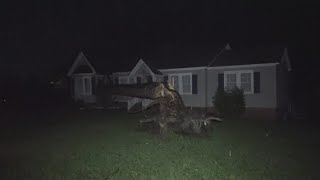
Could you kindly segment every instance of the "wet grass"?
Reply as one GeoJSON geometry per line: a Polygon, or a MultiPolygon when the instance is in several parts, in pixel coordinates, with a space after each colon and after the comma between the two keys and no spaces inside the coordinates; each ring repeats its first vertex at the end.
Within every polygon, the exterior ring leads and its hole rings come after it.
{"type": "Polygon", "coordinates": [[[2,179],[308,179],[318,179],[317,166],[319,160],[318,155],[319,149],[318,132],[312,128],[300,124],[245,120],[228,120],[217,125],[211,137],[205,138],[194,137],[171,134],[164,138],[137,130],[138,114],[114,113],[98,111],[57,111],[45,113],[37,113],[33,115],[20,115],[15,117],[24,119],[22,124],[14,126],[2,127],[0,149],[1,166],[0,171],[2,179]]]}

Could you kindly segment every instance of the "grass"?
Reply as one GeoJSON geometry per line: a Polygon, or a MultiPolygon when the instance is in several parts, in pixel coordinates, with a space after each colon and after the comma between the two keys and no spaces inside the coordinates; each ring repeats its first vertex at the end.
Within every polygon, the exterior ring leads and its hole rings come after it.
{"type": "Polygon", "coordinates": [[[89,111],[67,112],[60,111],[48,113],[40,113],[36,115],[18,115],[20,126],[2,126],[0,142],[0,166],[1,179],[148,179],[294,179],[318,179],[317,169],[319,148],[318,133],[311,128],[300,124],[243,120],[228,120],[217,125],[211,137],[207,138],[202,138],[170,134],[166,139],[137,130],[137,121],[141,115],[136,114],[114,113],[98,111],[89,111]]]}

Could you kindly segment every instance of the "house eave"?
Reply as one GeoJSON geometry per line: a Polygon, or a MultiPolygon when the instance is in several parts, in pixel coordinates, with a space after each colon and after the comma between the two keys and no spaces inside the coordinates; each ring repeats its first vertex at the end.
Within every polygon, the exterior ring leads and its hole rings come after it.
{"type": "Polygon", "coordinates": [[[268,67],[275,66],[279,64],[281,64],[277,62],[275,63],[268,63],[254,64],[238,65],[221,66],[212,67],[208,67],[209,70],[214,69],[225,69],[240,68],[248,68],[263,67],[268,67]]]}
{"type": "Polygon", "coordinates": [[[205,66],[201,67],[194,67],[180,68],[165,69],[159,69],[160,72],[164,71],[162,72],[175,71],[181,71],[196,70],[202,70],[206,68],[205,66]]]}

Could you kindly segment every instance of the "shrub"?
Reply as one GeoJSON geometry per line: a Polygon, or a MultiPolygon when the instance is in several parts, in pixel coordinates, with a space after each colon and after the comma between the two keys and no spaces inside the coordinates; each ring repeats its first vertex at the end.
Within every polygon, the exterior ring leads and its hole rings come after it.
{"type": "Polygon", "coordinates": [[[223,89],[218,88],[213,99],[213,103],[215,108],[221,117],[240,117],[245,111],[245,101],[244,94],[243,90],[237,87],[233,87],[235,88],[225,90],[223,89]]]}

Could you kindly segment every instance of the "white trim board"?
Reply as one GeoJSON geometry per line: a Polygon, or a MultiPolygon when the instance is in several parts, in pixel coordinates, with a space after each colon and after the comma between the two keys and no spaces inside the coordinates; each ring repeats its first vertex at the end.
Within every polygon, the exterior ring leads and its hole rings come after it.
{"type": "Polygon", "coordinates": [[[163,72],[172,71],[181,71],[196,70],[201,70],[207,68],[203,66],[204,67],[194,67],[180,68],[166,69],[159,69],[160,73],[162,70],[163,72]]]}
{"type": "Polygon", "coordinates": [[[275,66],[281,63],[276,62],[278,63],[268,63],[256,64],[240,65],[223,66],[212,67],[208,67],[209,70],[214,69],[219,69],[234,68],[249,68],[262,67],[266,67],[275,66]]]}
{"type": "Polygon", "coordinates": [[[210,70],[211,69],[217,69],[234,68],[246,68],[263,67],[274,66],[280,64],[280,63],[276,62],[278,63],[268,63],[254,64],[238,65],[223,66],[209,67],[199,66],[201,67],[193,67],[181,68],[165,69],[159,69],[160,72],[179,71],[183,71],[194,70],[201,70],[206,69],[206,68],[210,70]]]}

